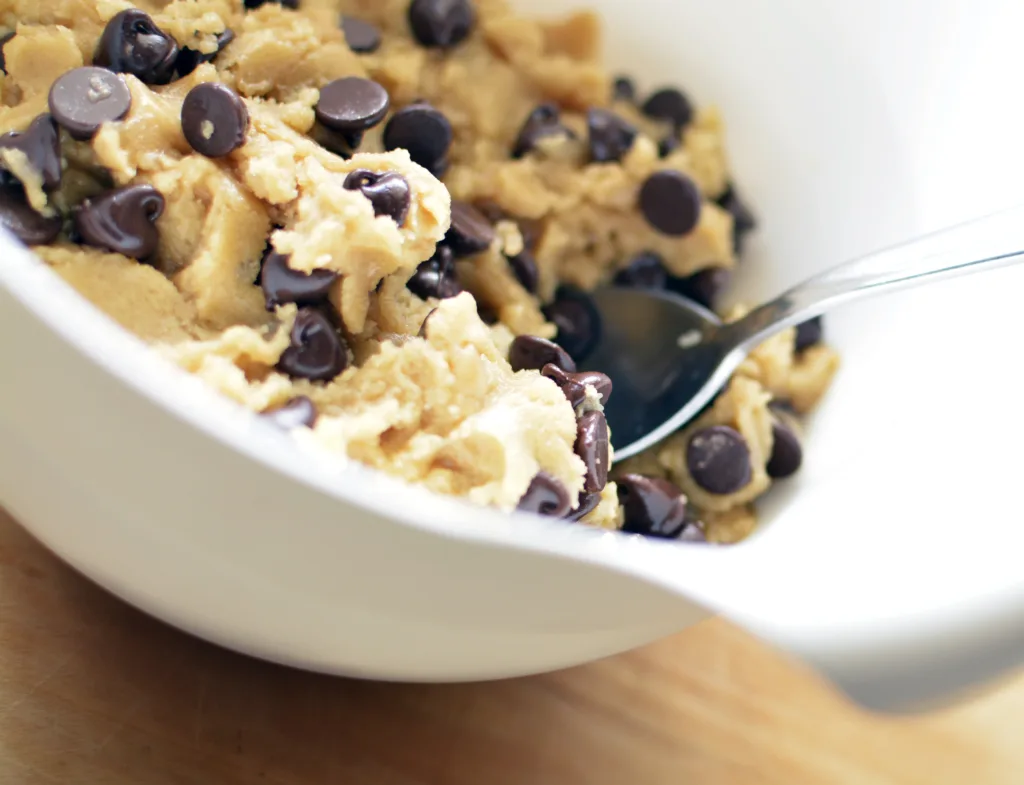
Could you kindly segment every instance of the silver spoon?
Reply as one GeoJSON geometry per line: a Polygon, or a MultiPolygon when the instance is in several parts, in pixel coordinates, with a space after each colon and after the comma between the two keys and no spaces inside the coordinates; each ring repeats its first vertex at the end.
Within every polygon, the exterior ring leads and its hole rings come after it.
{"type": "Polygon", "coordinates": [[[669,292],[609,286],[594,293],[594,301],[602,319],[601,337],[595,349],[582,361],[587,370],[602,371],[614,381],[614,393],[606,410],[617,460],[622,460],[658,443],[687,423],[712,400],[751,351],[770,336],[850,301],[956,275],[993,269],[1024,260],[1024,206],[949,228],[835,267],[796,286],[737,321],[724,324],[712,312],[683,297],[669,292]]]}

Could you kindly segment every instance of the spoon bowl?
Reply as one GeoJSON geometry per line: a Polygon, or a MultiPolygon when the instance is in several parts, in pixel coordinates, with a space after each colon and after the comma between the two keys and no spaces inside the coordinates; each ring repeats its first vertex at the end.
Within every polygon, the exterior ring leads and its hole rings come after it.
{"type": "Polygon", "coordinates": [[[602,316],[602,340],[585,362],[587,368],[602,371],[614,381],[614,393],[606,409],[616,460],[622,460],[641,452],[696,415],[713,397],[743,356],[729,363],[731,350],[723,343],[713,339],[720,332],[721,322],[715,313],[676,293],[616,287],[604,287],[594,293],[594,302],[602,316]]]}

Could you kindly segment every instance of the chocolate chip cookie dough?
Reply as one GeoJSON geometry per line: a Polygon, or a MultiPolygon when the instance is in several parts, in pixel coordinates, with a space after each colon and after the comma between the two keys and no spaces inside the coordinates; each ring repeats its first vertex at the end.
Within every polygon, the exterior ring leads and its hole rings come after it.
{"type": "Polygon", "coordinates": [[[598,318],[585,292],[602,283],[670,288],[713,307],[754,220],[730,182],[720,117],[712,107],[695,107],[679,89],[662,88],[641,100],[631,79],[611,77],[601,64],[598,20],[585,11],[554,20],[526,19],[498,0],[0,0],[3,64],[0,87],[0,221],[80,293],[175,363],[307,444],[473,502],[664,538],[735,542],[753,529],[753,501],[802,462],[797,414],[810,409],[826,390],[837,363],[816,322],[779,336],[757,351],[705,415],[658,448],[613,470],[604,406],[614,381],[585,369],[598,318]]]}

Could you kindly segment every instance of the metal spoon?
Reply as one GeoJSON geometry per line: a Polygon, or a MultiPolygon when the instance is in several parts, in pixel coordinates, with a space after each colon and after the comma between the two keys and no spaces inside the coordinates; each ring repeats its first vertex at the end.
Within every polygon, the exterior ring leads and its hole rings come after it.
{"type": "Polygon", "coordinates": [[[710,402],[753,349],[772,335],[850,301],[956,275],[993,269],[1024,260],[1024,206],[949,228],[835,267],[796,286],[737,321],[724,324],[710,311],[683,297],[669,292],[607,286],[594,293],[594,300],[602,319],[601,341],[584,361],[587,369],[606,373],[614,381],[614,393],[606,411],[617,460],[625,459],[659,442],[686,424],[710,402]]]}

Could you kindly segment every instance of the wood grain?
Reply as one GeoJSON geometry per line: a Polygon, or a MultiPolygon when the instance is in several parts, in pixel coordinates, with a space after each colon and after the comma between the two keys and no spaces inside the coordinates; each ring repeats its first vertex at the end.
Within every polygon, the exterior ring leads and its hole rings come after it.
{"type": "Polygon", "coordinates": [[[966,706],[929,717],[897,720],[866,716],[852,708],[812,677],[722,622],[710,622],[643,650],[562,673],[501,683],[453,686],[385,685],[330,678],[293,671],[242,657],[180,634],[113,599],[59,563],[0,512],[0,784],[201,785],[355,783],[371,785],[510,785],[547,783],[753,785],[896,783],[900,785],[1019,785],[1024,775],[1024,748],[1018,744],[1024,716],[1024,678],[966,706]]]}

